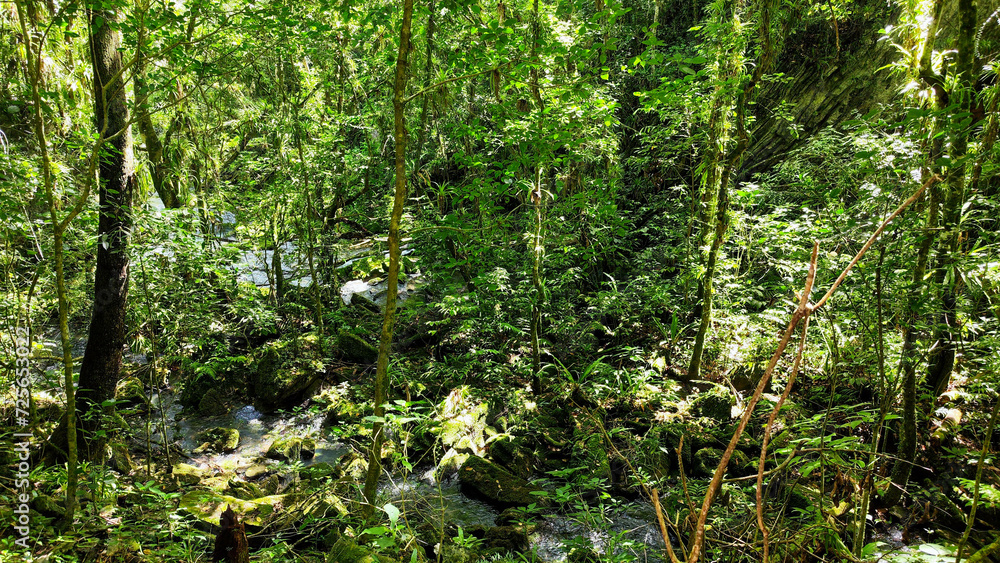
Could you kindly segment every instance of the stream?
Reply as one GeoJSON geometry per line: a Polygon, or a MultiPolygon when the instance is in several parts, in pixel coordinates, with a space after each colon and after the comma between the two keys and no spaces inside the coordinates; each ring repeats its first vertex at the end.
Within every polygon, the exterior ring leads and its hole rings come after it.
{"type": "MultiPolygon", "coordinates": [[[[250,405],[241,406],[224,415],[211,417],[182,415],[179,402],[165,398],[165,412],[170,425],[168,436],[179,443],[188,457],[186,462],[199,468],[219,472],[238,474],[261,462],[273,439],[291,435],[317,437],[316,456],[301,463],[306,466],[322,462],[333,464],[351,449],[340,442],[325,440],[321,426],[324,415],[264,415],[250,405]],[[236,429],[241,433],[238,448],[232,453],[192,453],[198,446],[194,438],[198,432],[219,426],[236,429]]],[[[620,554],[630,550],[638,561],[658,561],[662,543],[655,525],[655,513],[650,503],[622,500],[616,507],[603,513],[592,507],[585,515],[549,514],[535,517],[536,526],[528,539],[538,561],[554,562],[566,559],[567,545],[581,539],[601,553],[609,549],[620,554]]],[[[449,523],[466,529],[494,526],[500,511],[488,504],[463,495],[455,473],[439,483],[434,480],[432,467],[417,468],[409,475],[395,474],[379,483],[382,498],[400,508],[403,520],[414,528],[425,521],[438,527],[449,523]]]]}

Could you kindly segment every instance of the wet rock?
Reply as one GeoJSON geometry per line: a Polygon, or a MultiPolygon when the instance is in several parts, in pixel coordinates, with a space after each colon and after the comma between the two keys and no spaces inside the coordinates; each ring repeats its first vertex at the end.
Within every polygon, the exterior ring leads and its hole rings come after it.
{"type": "Polygon", "coordinates": [[[372,364],[376,362],[378,357],[378,349],[360,337],[345,330],[341,330],[338,334],[338,348],[345,358],[356,363],[367,364],[372,364]]]}
{"type": "Polygon", "coordinates": [[[462,492],[468,496],[482,499],[491,504],[500,508],[506,508],[514,506],[525,506],[538,502],[539,498],[531,493],[538,490],[523,479],[512,474],[495,464],[477,456],[473,456],[468,459],[459,472],[459,479],[462,492]]]}
{"type": "Polygon", "coordinates": [[[526,479],[531,475],[533,452],[529,449],[526,439],[519,437],[508,436],[500,436],[489,444],[489,453],[492,460],[519,477],[526,479]]]}
{"type": "Polygon", "coordinates": [[[281,438],[273,442],[265,454],[267,458],[282,461],[296,461],[304,459],[310,459],[315,456],[316,444],[316,440],[309,438],[291,437],[289,438],[281,438]]]}
{"type": "Polygon", "coordinates": [[[194,485],[200,483],[202,479],[210,475],[208,471],[200,469],[189,464],[181,463],[173,464],[171,473],[176,481],[185,485],[194,485]]]}
{"type": "Polygon", "coordinates": [[[195,441],[201,443],[193,452],[199,454],[205,452],[228,453],[235,451],[239,443],[240,435],[237,429],[221,427],[215,427],[201,432],[196,435],[195,441]]]}
{"type": "Polygon", "coordinates": [[[530,546],[527,534],[523,528],[518,526],[509,525],[505,526],[498,526],[487,530],[484,538],[486,547],[517,553],[528,551],[530,546]]]}
{"type": "Polygon", "coordinates": [[[268,343],[257,365],[257,369],[248,378],[248,390],[257,408],[264,412],[271,412],[278,409],[293,406],[315,393],[321,382],[321,376],[324,370],[321,340],[315,333],[295,338],[268,343]]]}

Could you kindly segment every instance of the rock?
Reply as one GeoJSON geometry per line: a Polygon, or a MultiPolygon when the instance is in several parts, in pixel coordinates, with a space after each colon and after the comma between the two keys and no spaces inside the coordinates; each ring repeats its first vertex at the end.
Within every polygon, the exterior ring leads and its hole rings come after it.
{"type": "Polygon", "coordinates": [[[479,559],[479,555],[476,550],[469,548],[447,543],[441,546],[440,557],[441,563],[473,563],[479,559]]]}
{"type": "Polygon", "coordinates": [[[226,413],[227,408],[226,399],[223,393],[217,388],[209,388],[203,395],[201,399],[198,403],[198,413],[202,416],[208,417],[219,416],[226,413]]]}
{"type": "Polygon", "coordinates": [[[732,417],[732,408],[736,403],[736,399],[727,388],[720,386],[715,386],[707,392],[699,394],[692,403],[692,409],[697,415],[722,422],[728,422],[732,417]]]}
{"type": "Polygon", "coordinates": [[[258,409],[264,412],[272,412],[278,409],[297,405],[306,397],[312,396],[319,387],[324,369],[322,343],[317,334],[308,334],[297,338],[275,341],[267,344],[255,370],[248,379],[248,391],[258,409]]]}
{"type": "Polygon", "coordinates": [[[245,474],[245,478],[249,480],[254,480],[258,478],[267,474],[270,470],[266,465],[262,464],[256,464],[246,469],[245,474]]]}
{"type": "Polygon", "coordinates": [[[519,477],[526,479],[530,477],[533,461],[533,452],[528,448],[527,441],[523,438],[506,435],[497,438],[488,445],[489,453],[492,460],[519,477]]]}
{"type": "Polygon", "coordinates": [[[265,496],[262,490],[257,484],[234,479],[230,479],[228,483],[227,492],[234,497],[244,500],[251,500],[265,496]]]}
{"type": "Polygon", "coordinates": [[[453,447],[447,451],[434,470],[434,477],[436,482],[443,482],[448,476],[453,475],[459,471],[462,466],[469,458],[469,454],[458,453],[453,447]]]}
{"type": "Polygon", "coordinates": [[[65,515],[65,508],[63,503],[57,501],[50,496],[40,493],[31,500],[30,506],[40,514],[50,517],[61,517],[65,515]]]}
{"type": "Polygon", "coordinates": [[[208,471],[200,469],[189,464],[181,463],[177,463],[172,468],[171,475],[180,483],[186,485],[194,485],[200,483],[200,481],[210,475],[208,471]]]}
{"type": "Polygon", "coordinates": [[[691,473],[698,476],[709,477],[713,476],[716,469],[722,458],[723,450],[715,448],[704,448],[697,451],[694,455],[694,466],[691,473]]]}
{"type": "Polygon", "coordinates": [[[373,364],[377,361],[378,355],[378,349],[360,337],[345,330],[338,331],[338,339],[337,344],[340,351],[348,360],[363,364],[373,364]]]}
{"type": "Polygon", "coordinates": [[[322,481],[335,475],[336,470],[330,463],[324,462],[320,462],[302,469],[299,473],[300,478],[304,480],[322,481]]]}
{"type": "Polygon", "coordinates": [[[529,539],[525,531],[522,527],[510,525],[498,526],[487,530],[485,536],[485,544],[487,547],[515,553],[527,552],[530,548],[529,539]]]}
{"type": "Polygon", "coordinates": [[[465,463],[459,473],[459,478],[462,492],[468,496],[480,498],[489,503],[500,508],[507,508],[515,506],[526,506],[533,503],[539,502],[540,498],[530,493],[540,490],[530,485],[527,481],[508,472],[495,464],[477,456],[471,456],[465,463]]]}
{"type": "Polygon", "coordinates": [[[116,401],[120,403],[117,407],[119,409],[138,405],[145,404],[147,400],[143,382],[136,377],[125,377],[117,384],[115,396],[116,401]]]}
{"type": "Polygon", "coordinates": [[[183,511],[193,515],[201,521],[214,526],[218,523],[221,513],[228,505],[238,514],[248,533],[255,533],[267,526],[272,526],[276,529],[282,529],[308,518],[332,518],[345,517],[349,512],[336,495],[318,492],[295,494],[272,495],[249,499],[243,499],[210,491],[198,489],[187,493],[180,499],[179,506],[183,511]]]}
{"type": "Polygon", "coordinates": [[[223,453],[230,453],[235,451],[239,443],[240,435],[237,429],[221,427],[216,427],[201,432],[196,435],[195,441],[201,443],[199,447],[195,449],[194,453],[212,452],[223,453]]]}
{"type": "Polygon", "coordinates": [[[363,481],[367,472],[367,460],[362,456],[357,453],[352,451],[344,455],[338,460],[338,464],[335,468],[337,478],[346,478],[357,483],[363,481]]]}
{"type": "Polygon", "coordinates": [[[265,455],[267,458],[282,461],[297,461],[303,459],[310,459],[315,455],[316,445],[316,441],[309,438],[305,439],[298,437],[292,437],[288,438],[280,438],[274,441],[268,449],[265,455]]]}

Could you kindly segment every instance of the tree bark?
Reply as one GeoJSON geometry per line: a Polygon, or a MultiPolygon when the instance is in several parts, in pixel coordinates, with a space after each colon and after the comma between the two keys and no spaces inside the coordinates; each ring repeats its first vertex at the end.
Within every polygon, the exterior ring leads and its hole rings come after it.
{"type": "Polygon", "coordinates": [[[404,99],[408,70],[407,57],[410,47],[413,0],[403,0],[403,16],[401,25],[399,51],[397,56],[393,98],[395,147],[395,190],[388,235],[389,255],[390,259],[387,283],[387,295],[375,377],[373,437],[364,489],[364,495],[367,502],[364,509],[365,518],[370,518],[373,513],[377,484],[381,471],[381,452],[384,439],[382,418],[385,414],[384,404],[387,399],[388,377],[388,362],[394,330],[400,257],[400,234],[399,229],[406,196],[406,171],[405,167],[406,129],[404,118],[404,99]]]}
{"type": "MultiPolygon", "coordinates": [[[[82,362],[78,388],[78,411],[83,415],[82,427],[93,439],[94,432],[99,429],[105,409],[103,403],[112,399],[119,379],[126,333],[126,312],[129,282],[128,240],[132,225],[131,207],[135,186],[132,139],[129,124],[129,113],[122,73],[121,33],[118,28],[119,15],[115,9],[90,11],[90,45],[94,74],[95,117],[99,133],[105,141],[99,157],[99,225],[93,308],[87,344],[82,362]]],[[[102,450],[92,448],[84,454],[92,458],[102,450]]]]}

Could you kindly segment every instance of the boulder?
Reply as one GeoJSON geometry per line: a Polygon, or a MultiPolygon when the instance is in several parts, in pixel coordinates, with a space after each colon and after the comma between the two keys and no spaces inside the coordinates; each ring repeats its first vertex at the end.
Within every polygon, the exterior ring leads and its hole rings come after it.
{"type": "Polygon", "coordinates": [[[201,432],[196,435],[195,441],[201,444],[193,452],[199,454],[205,452],[230,453],[235,451],[238,445],[240,437],[239,431],[235,429],[222,427],[216,427],[201,432]]]}
{"type": "Polygon", "coordinates": [[[324,369],[322,343],[317,334],[308,334],[299,337],[271,342],[266,345],[256,369],[248,379],[248,391],[258,409],[265,413],[293,406],[315,393],[319,387],[324,369]]]}
{"type": "Polygon", "coordinates": [[[377,361],[378,355],[378,348],[369,343],[359,336],[341,329],[338,333],[338,348],[345,358],[356,363],[367,364],[373,364],[377,361]]]}
{"type": "Polygon", "coordinates": [[[316,440],[308,438],[304,439],[299,437],[290,437],[288,438],[279,438],[272,443],[265,454],[267,458],[282,461],[297,461],[303,459],[310,459],[315,456],[316,444],[316,440]]]}
{"type": "Polygon", "coordinates": [[[184,485],[196,485],[204,478],[209,477],[210,473],[189,464],[181,463],[176,463],[172,468],[171,472],[175,480],[184,485]]]}
{"type": "Polygon", "coordinates": [[[530,504],[539,502],[539,497],[530,493],[540,490],[531,485],[525,480],[510,473],[499,466],[478,456],[470,456],[459,472],[459,480],[463,494],[472,497],[481,499],[490,504],[502,509],[517,506],[526,506],[530,504]]]}

